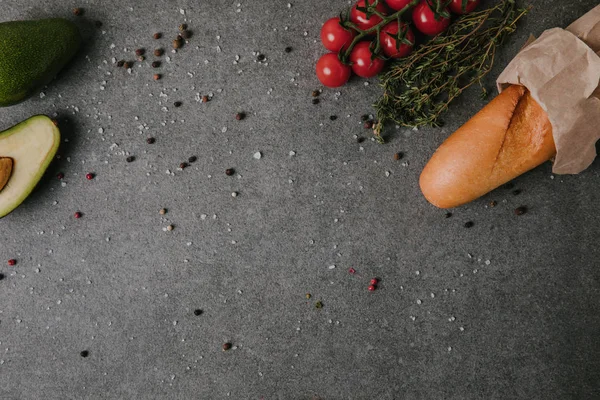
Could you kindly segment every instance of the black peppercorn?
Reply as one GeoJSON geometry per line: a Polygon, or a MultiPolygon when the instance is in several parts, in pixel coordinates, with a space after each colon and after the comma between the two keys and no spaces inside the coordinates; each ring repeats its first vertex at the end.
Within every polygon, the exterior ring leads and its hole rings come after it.
{"type": "Polygon", "coordinates": [[[0,274],[0,280],[3,280],[5,277],[5,275],[1,273],[0,274]]]}
{"type": "Polygon", "coordinates": [[[155,138],[151,137],[149,139],[148,137],[146,141],[147,143],[148,144],[154,144],[155,142],[155,138]]]}
{"type": "Polygon", "coordinates": [[[521,192],[521,190],[519,189],[517,189],[511,192],[513,193],[511,194],[515,195],[515,196],[520,194],[521,192]]]}
{"type": "Polygon", "coordinates": [[[182,103],[181,101],[177,101],[175,102],[174,103],[174,107],[179,107],[183,104],[182,103]]]}
{"type": "Polygon", "coordinates": [[[403,158],[404,154],[402,152],[398,152],[394,154],[394,158],[395,160],[399,160],[403,158]]]}
{"type": "Polygon", "coordinates": [[[332,115],[328,118],[332,121],[334,121],[338,118],[337,117],[336,115],[332,115]]]}
{"type": "Polygon", "coordinates": [[[452,217],[453,214],[450,212],[446,212],[445,214],[445,218],[449,218],[452,217]]]}
{"type": "Polygon", "coordinates": [[[243,112],[238,112],[237,114],[236,112],[235,119],[239,121],[245,119],[246,114],[243,112]]]}
{"type": "Polygon", "coordinates": [[[80,352],[80,356],[85,358],[89,356],[89,352],[88,350],[84,350],[80,352]]]}
{"type": "Polygon", "coordinates": [[[195,316],[200,316],[203,312],[203,310],[199,309],[195,309],[193,313],[194,313],[195,316]]]}
{"type": "Polygon", "coordinates": [[[160,67],[161,63],[159,61],[156,61],[152,62],[151,66],[154,68],[156,68],[160,67]]]}
{"type": "Polygon", "coordinates": [[[183,163],[180,163],[179,167],[180,169],[184,169],[189,165],[185,162],[182,162],[183,163]]]}
{"type": "Polygon", "coordinates": [[[370,120],[368,119],[370,118],[369,115],[365,114],[364,114],[361,116],[361,120],[364,121],[370,120]]]}
{"type": "Polygon", "coordinates": [[[311,96],[314,97],[318,97],[320,95],[320,91],[318,90],[314,90],[311,92],[311,96]]]}
{"type": "Polygon", "coordinates": [[[191,156],[188,158],[188,162],[191,163],[195,163],[193,162],[197,161],[197,157],[195,156],[191,156]]]}
{"type": "Polygon", "coordinates": [[[223,351],[227,351],[231,349],[232,348],[232,344],[228,342],[226,344],[225,342],[222,346],[223,351]]]}
{"type": "Polygon", "coordinates": [[[520,206],[514,210],[515,215],[519,216],[525,214],[527,212],[527,208],[524,206],[520,206]]]}
{"type": "Polygon", "coordinates": [[[474,222],[470,221],[467,221],[464,225],[465,228],[470,228],[474,226],[474,222]]]}
{"type": "Polygon", "coordinates": [[[225,172],[227,176],[232,176],[235,172],[236,171],[232,168],[227,168],[225,172]]]}
{"type": "Polygon", "coordinates": [[[191,38],[192,34],[192,32],[188,30],[183,30],[185,31],[182,31],[181,35],[184,39],[188,39],[191,38]]]}
{"type": "Polygon", "coordinates": [[[358,137],[357,139],[357,143],[363,143],[365,140],[365,138],[363,137],[358,137]]]}
{"type": "Polygon", "coordinates": [[[292,50],[292,48],[288,46],[289,47],[287,47],[283,50],[287,53],[290,53],[292,50]]]}
{"type": "Polygon", "coordinates": [[[159,32],[155,33],[154,32],[153,38],[156,39],[160,39],[162,36],[163,35],[159,32]]]}
{"type": "Polygon", "coordinates": [[[128,156],[126,159],[127,162],[130,163],[134,161],[135,159],[135,157],[133,156],[128,156]]]}
{"type": "Polygon", "coordinates": [[[373,121],[365,121],[363,125],[365,129],[371,129],[373,126],[373,121]]]}
{"type": "Polygon", "coordinates": [[[257,59],[260,62],[264,61],[266,57],[264,57],[266,56],[262,54],[258,54],[257,59]]]}
{"type": "Polygon", "coordinates": [[[154,50],[154,55],[157,57],[159,57],[163,55],[164,51],[162,48],[159,48],[154,50]]]}
{"type": "Polygon", "coordinates": [[[320,103],[320,100],[318,98],[314,98],[313,100],[312,98],[312,104],[313,104],[315,105],[320,103]]]}
{"type": "Polygon", "coordinates": [[[143,56],[145,53],[145,49],[141,48],[137,49],[135,51],[136,56],[143,56]]]}
{"type": "Polygon", "coordinates": [[[123,67],[125,62],[124,60],[120,60],[116,63],[117,67],[123,67]]]}

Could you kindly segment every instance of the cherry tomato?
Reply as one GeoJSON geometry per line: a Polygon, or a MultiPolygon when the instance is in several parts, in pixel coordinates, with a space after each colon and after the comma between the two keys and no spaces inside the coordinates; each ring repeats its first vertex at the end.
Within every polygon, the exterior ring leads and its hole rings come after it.
{"type": "Polygon", "coordinates": [[[464,12],[462,6],[463,0],[452,0],[452,2],[448,5],[452,12],[453,12],[460,15],[465,14],[471,13],[478,6],[480,2],[480,0],[468,0],[464,12]]]}
{"type": "Polygon", "coordinates": [[[321,40],[325,48],[336,53],[346,49],[350,44],[356,35],[355,31],[347,29],[341,26],[339,17],[335,17],[326,21],[323,25],[321,31],[321,40]]]}
{"type": "MultiPolygon", "coordinates": [[[[368,19],[364,12],[357,10],[357,7],[366,7],[365,1],[368,1],[369,6],[373,4],[375,0],[359,0],[356,4],[352,7],[350,15],[350,20],[356,24],[360,29],[365,30],[371,28],[381,22],[383,20],[378,16],[373,14],[368,19]]],[[[384,3],[381,0],[377,5],[375,9],[382,14],[386,14],[388,10],[384,3]]]]}
{"type": "Polygon", "coordinates": [[[318,60],[316,67],[316,73],[318,78],[322,84],[328,87],[339,87],[345,84],[351,76],[351,67],[342,63],[338,58],[337,54],[333,53],[327,53],[318,60]]]}
{"type": "Polygon", "coordinates": [[[370,47],[371,43],[367,41],[363,41],[356,44],[352,50],[349,58],[352,64],[352,71],[359,76],[365,78],[369,78],[377,75],[385,67],[385,61],[380,58],[371,59],[372,53],[370,47]]]}
{"type": "Polygon", "coordinates": [[[399,30],[397,21],[393,21],[384,26],[380,34],[380,41],[383,51],[388,57],[395,58],[401,58],[409,55],[412,51],[415,41],[415,36],[411,29],[405,24],[401,23],[400,27],[405,34],[405,39],[411,42],[413,44],[401,43],[398,49],[397,40],[392,36],[397,36],[399,30]]]}
{"type": "MultiPolygon", "coordinates": [[[[418,30],[427,35],[434,36],[446,30],[450,23],[450,19],[442,16],[436,16],[430,5],[429,0],[422,0],[415,8],[412,15],[414,23],[418,30]]],[[[448,15],[448,10],[446,9],[443,11],[448,15]]]]}
{"type": "Polygon", "coordinates": [[[385,0],[385,1],[390,8],[394,10],[398,11],[406,7],[412,0],[385,0]]]}

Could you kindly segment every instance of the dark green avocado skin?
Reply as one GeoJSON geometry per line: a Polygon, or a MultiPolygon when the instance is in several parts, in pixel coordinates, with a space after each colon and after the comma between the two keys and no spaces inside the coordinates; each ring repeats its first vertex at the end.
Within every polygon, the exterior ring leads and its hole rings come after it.
{"type": "Polygon", "coordinates": [[[0,106],[4,107],[16,104],[36,93],[45,85],[49,83],[55,76],[73,57],[81,45],[81,35],[76,25],[67,20],[59,18],[25,21],[15,21],[0,23],[0,106]]]}

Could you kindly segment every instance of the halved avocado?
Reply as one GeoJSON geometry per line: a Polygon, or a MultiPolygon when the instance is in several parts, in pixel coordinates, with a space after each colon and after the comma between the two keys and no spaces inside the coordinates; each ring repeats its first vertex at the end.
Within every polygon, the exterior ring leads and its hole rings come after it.
{"type": "Polygon", "coordinates": [[[43,175],[55,155],[60,143],[60,132],[51,119],[43,115],[36,115],[0,133],[0,182],[7,179],[6,184],[0,188],[0,218],[4,217],[21,204],[32,191],[43,175]]]}

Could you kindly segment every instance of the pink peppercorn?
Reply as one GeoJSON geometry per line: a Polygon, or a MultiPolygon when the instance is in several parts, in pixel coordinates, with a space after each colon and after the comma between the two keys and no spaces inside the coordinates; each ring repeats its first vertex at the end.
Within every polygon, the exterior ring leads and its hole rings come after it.
{"type": "Polygon", "coordinates": [[[377,285],[379,282],[380,281],[376,278],[374,278],[370,280],[370,284],[373,285],[377,285]]]}
{"type": "Polygon", "coordinates": [[[9,259],[8,261],[8,265],[11,266],[12,266],[16,265],[17,261],[14,259],[9,259]]]}
{"type": "Polygon", "coordinates": [[[78,211],[74,213],[74,217],[77,219],[81,218],[82,217],[82,213],[78,211]]]}
{"type": "Polygon", "coordinates": [[[86,174],[86,178],[87,180],[91,180],[96,176],[92,173],[88,173],[86,174]]]}
{"type": "Polygon", "coordinates": [[[348,272],[351,274],[355,274],[356,272],[357,271],[353,268],[349,268],[348,272]]]}
{"type": "Polygon", "coordinates": [[[377,288],[375,285],[371,284],[368,288],[369,291],[375,291],[377,288]]]}
{"type": "Polygon", "coordinates": [[[62,180],[64,178],[64,174],[61,172],[60,171],[57,175],[57,179],[62,180]]]}

